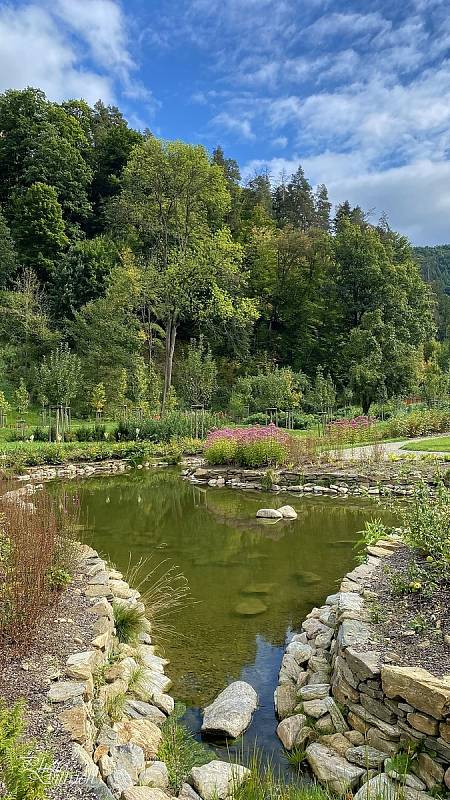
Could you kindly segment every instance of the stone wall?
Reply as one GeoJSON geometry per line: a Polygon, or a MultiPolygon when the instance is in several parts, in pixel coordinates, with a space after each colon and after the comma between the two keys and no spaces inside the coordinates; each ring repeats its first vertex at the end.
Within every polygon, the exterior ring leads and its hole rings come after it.
{"type": "Polygon", "coordinates": [[[72,742],[73,754],[97,796],[103,798],[122,798],[132,800],[153,796],[145,793],[144,787],[164,789],[169,783],[166,765],[156,760],[161,737],[161,726],[174,707],[174,701],[167,693],[171,686],[171,680],[163,673],[168,661],[156,655],[151,639],[151,627],[148,619],[138,641],[134,646],[118,642],[114,625],[113,603],[136,607],[144,612],[139,593],[130,588],[119,572],[109,568],[103,559],[91,548],[83,546],[80,568],[86,576],[85,594],[91,603],[89,612],[92,617],[92,639],[88,649],[68,656],[64,675],[51,684],[47,698],[54,706],[59,722],[68,733],[72,742]]]}
{"type": "MultiPolygon", "coordinates": [[[[356,472],[352,469],[324,470],[272,470],[274,482],[270,489],[274,492],[287,492],[299,495],[356,496],[413,496],[415,483],[420,480],[427,480],[432,486],[435,482],[435,476],[424,474],[423,470],[410,470],[407,475],[388,464],[384,464],[382,468],[374,466],[369,469],[356,472]]],[[[185,469],[183,473],[184,478],[195,484],[204,484],[212,487],[249,488],[260,490],[266,488],[265,481],[268,469],[253,470],[223,466],[225,467],[201,467],[185,469]]]]}
{"type": "Polygon", "coordinates": [[[428,791],[450,790],[450,677],[438,678],[424,669],[382,662],[380,654],[372,644],[369,614],[365,605],[364,583],[383,559],[389,556],[399,544],[394,540],[379,542],[371,548],[366,562],[346,575],[337,593],[329,596],[322,607],[313,609],[302,625],[302,632],[293,636],[284,654],[275,696],[275,708],[280,721],[277,732],[286,749],[304,748],[307,760],[316,777],[334,791],[342,795],[361,786],[359,798],[397,795],[400,782],[406,800],[425,800],[428,791]],[[405,772],[399,775],[388,759],[408,750],[412,752],[405,772]]]}

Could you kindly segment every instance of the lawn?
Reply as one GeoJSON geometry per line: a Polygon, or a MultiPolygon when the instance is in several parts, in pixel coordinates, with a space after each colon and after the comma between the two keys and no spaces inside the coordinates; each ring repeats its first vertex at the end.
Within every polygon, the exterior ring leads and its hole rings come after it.
{"type": "Polygon", "coordinates": [[[435,438],[431,438],[418,442],[413,442],[406,445],[401,449],[414,451],[439,452],[445,452],[450,451],[450,436],[440,436],[435,438]]]}

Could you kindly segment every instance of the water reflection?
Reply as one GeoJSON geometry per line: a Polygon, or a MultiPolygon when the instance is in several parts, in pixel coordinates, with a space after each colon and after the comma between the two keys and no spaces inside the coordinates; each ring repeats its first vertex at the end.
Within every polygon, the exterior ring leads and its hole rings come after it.
{"type": "Polygon", "coordinates": [[[353,544],[366,519],[374,515],[383,517],[383,512],[368,502],[340,498],[292,497],[287,501],[272,495],[194,486],[181,480],[176,469],[151,472],[137,472],[128,476],[97,478],[77,483],[87,540],[103,553],[121,570],[147,556],[177,564],[187,577],[195,603],[183,609],[174,622],[179,633],[165,647],[171,662],[169,673],[174,683],[174,695],[189,707],[187,718],[194,731],[200,728],[200,710],[231,681],[240,678],[250,681],[260,695],[260,705],[246,739],[247,745],[256,737],[265,750],[281,753],[274,731],[273,695],[283,647],[288,631],[295,629],[312,606],[320,604],[354,563],[353,544]],[[268,525],[255,517],[258,507],[281,505],[289,501],[298,511],[298,519],[268,525]]]}

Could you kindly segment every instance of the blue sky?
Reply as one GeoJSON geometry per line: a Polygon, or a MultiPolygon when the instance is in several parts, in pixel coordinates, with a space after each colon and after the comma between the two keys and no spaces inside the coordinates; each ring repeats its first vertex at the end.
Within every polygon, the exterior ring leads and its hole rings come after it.
{"type": "Polygon", "coordinates": [[[290,174],[301,162],[312,183],[326,182],[334,203],[346,199],[373,210],[373,219],[386,210],[393,225],[419,244],[450,243],[450,12],[447,0],[375,0],[371,3],[348,0],[91,0],[15,0],[0,2],[0,89],[38,85],[55,101],[80,95],[92,104],[99,97],[120,107],[134,127],[148,127],[159,136],[201,143],[210,149],[220,142],[228,156],[238,159],[244,180],[265,166],[275,180],[283,170],[290,174]]]}

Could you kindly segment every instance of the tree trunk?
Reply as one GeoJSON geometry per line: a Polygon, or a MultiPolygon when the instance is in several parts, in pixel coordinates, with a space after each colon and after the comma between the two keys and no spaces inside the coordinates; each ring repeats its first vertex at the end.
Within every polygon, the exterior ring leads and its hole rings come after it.
{"type": "Polygon", "coordinates": [[[165,330],[166,334],[165,343],[165,361],[164,384],[161,406],[161,416],[164,415],[167,398],[171,386],[174,351],[178,325],[172,316],[167,322],[165,330]]]}

